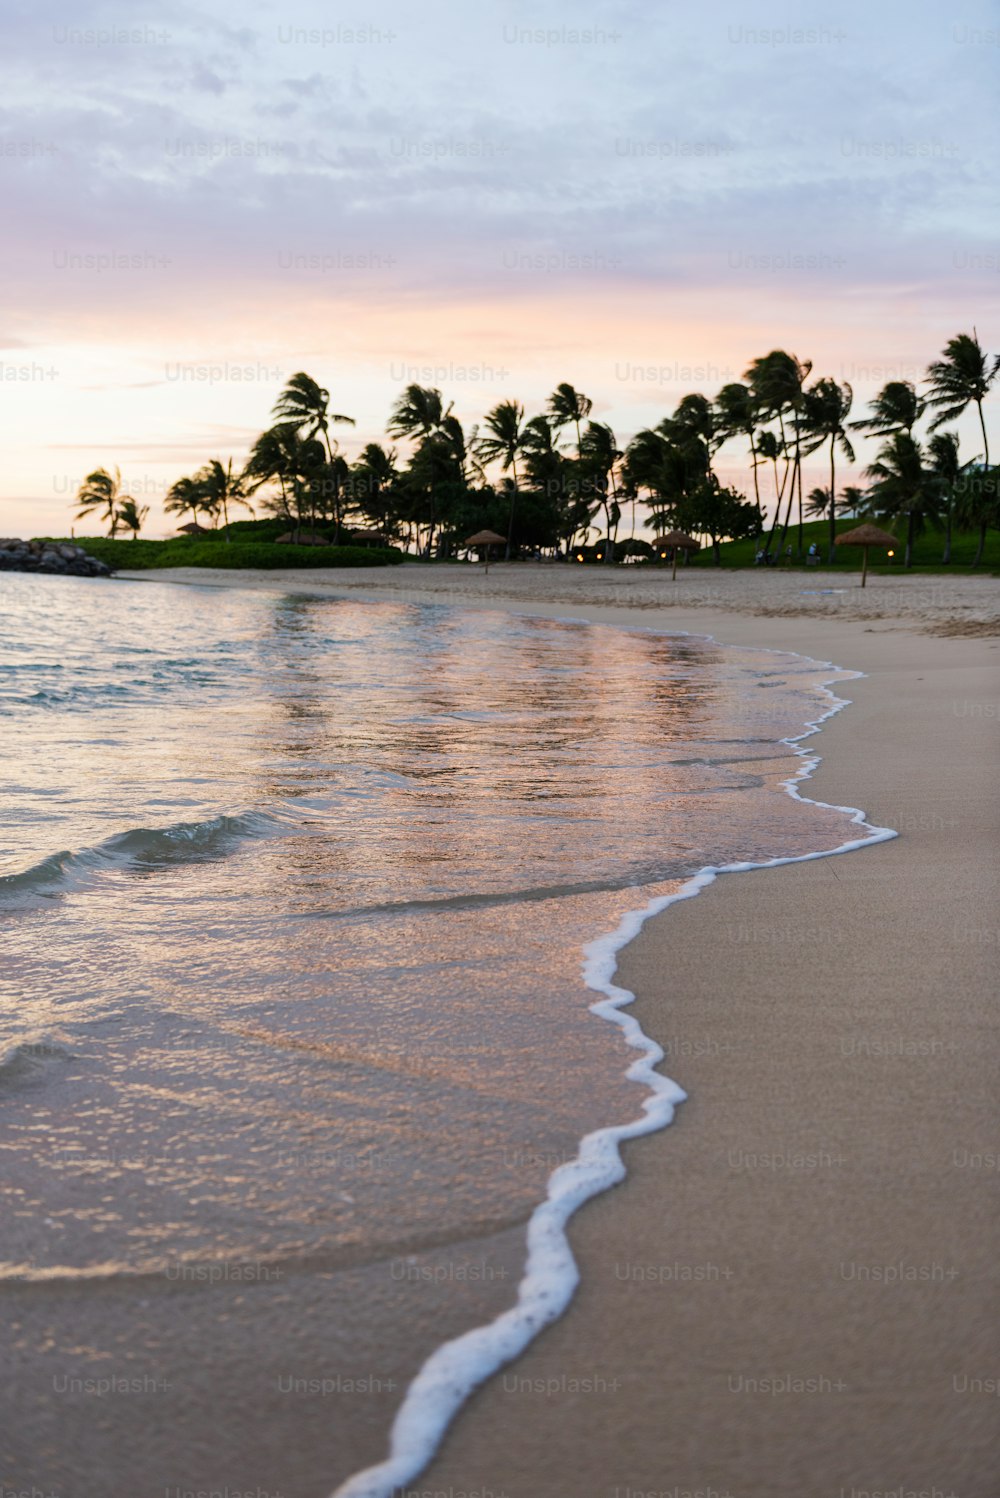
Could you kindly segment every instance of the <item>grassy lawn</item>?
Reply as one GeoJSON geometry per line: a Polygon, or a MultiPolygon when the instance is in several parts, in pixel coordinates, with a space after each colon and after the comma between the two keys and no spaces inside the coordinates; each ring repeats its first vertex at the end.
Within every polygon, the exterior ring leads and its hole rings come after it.
{"type": "MultiPolygon", "coordinates": [[[[947,574],[963,570],[968,572],[978,544],[978,532],[953,532],[951,565],[942,566],[943,536],[941,532],[928,529],[914,543],[912,572],[939,572],[947,574]]],[[[758,540],[724,542],[720,548],[723,567],[753,567],[755,554],[762,542],[758,540]]],[[[892,563],[888,563],[885,551],[873,547],[869,553],[869,572],[890,575],[903,572],[902,561],[905,544],[905,532],[892,563]]],[[[804,550],[814,541],[820,552],[820,567],[825,569],[828,540],[828,520],[806,522],[803,527],[804,550]]],[[[1000,573],[1000,532],[990,530],[987,534],[983,560],[976,574],[1000,573]]],[[[857,547],[837,547],[837,571],[861,571],[862,549],[857,547]]],[[[714,561],[710,546],[691,557],[690,565],[713,567],[714,561]]],[[[784,545],[792,544],[793,552],[792,566],[807,570],[805,562],[796,560],[797,527],[791,526],[784,545]]],[[[860,520],[844,519],[837,522],[837,534],[853,529],[864,522],[860,520]]],[[[893,527],[880,523],[881,528],[891,531],[893,527]]]]}

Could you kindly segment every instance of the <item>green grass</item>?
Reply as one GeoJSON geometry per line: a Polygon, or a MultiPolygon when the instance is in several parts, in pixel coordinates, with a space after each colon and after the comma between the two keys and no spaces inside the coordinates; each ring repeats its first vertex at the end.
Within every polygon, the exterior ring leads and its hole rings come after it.
{"type": "Polygon", "coordinates": [[[220,537],[196,536],[161,541],[78,537],[73,541],[89,554],[117,570],[147,570],[171,567],[206,567],[256,569],[327,567],[367,567],[397,564],[403,561],[403,553],[395,548],[369,548],[346,546],[279,545],[269,541],[234,539],[228,543],[220,537]]]}
{"type": "MultiPolygon", "coordinates": [[[[951,565],[942,565],[943,532],[928,529],[914,543],[912,572],[968,572],[978,544],[978,532],[953,532],[951,565]]],[[[720,548],[723,568],[753,567],[755,554],[764,541],[751,539],[723,543],[720,548]]],[[[869,553],[869,571],[891,575],[903,572],[902,559],[905,547],[905,531],[899,526],[901,537],[893,563],[888,563],[885,550],[872,548],[869,553]]],[[[804,551],[815,541],[820,551],[820,567],[825,569],[828,541],[828,520],[806,522],[803,527],[804,551]]],[[[1000,572],[1000,531],[987,531],[986,548],[977,574],[1000,572]]],[[[863,553],[860,547],[837,547],[836,570],[861,571],[863,553]]],[[[715,566],[711,547],[707,546],[700,552],[691,556],[690,565],[704,567],[715,566]]],[[[793,547],[792,566],[807,570],[804,558],[800,563],[795,556],[797,545],[797,528],[793,523],[784,541],[793,547]]],[[[843,519],[837,522],[838,534],[865,523],[861,520],[843,519]]],[[[880,525],[884,529],[892,531],[891,525],[880,525]]]]}

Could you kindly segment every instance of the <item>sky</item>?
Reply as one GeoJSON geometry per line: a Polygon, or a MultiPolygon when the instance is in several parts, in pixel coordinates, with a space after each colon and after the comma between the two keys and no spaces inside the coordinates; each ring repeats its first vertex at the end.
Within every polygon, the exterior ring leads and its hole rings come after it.
{"type": "MultiPolygon", "coordinates": [[[[6,293],[0,305],[0,534],[68,534],[76,486],[93,467],[119,465],[129,491],[151,508],[148,535],[168,533],[160,502],[172,482],[213,457],[243,459],[287,377],[303,368],[330,390],[332,407],[357,419],[339,433],[347,457],[382,436],[391,404],[406,382],[438,385],[468,426],[500,399],[517,398],[533,415],[563,379],[586,392],[623,442],[696,389],[711,395],[769,349],[782,346],[854,388],[856,413],[888,378],[919,379],[952,334],[976,328],[987,349],[1000,350],[1000,213],[998,209],[1000,4],[979,0],[865,0],[818,7],[717,1],[699,6],[613,0],[479,2],[378,0],[369,8],[291,0],[287,11],[250,0],[150,5],[16,2],[8,7],[0,96],[0,250],[6,293]]],[[[725,451],[722,472],[750,488],[743,453],[725,451]]],[[[964,457],[981,451],[974,415],[961,422],[964,457]]],[[[1000,393],[987,416],[1000,451],[1000,393]]],[[[862,442],[851,483],[875,451],[862,442]]]]}

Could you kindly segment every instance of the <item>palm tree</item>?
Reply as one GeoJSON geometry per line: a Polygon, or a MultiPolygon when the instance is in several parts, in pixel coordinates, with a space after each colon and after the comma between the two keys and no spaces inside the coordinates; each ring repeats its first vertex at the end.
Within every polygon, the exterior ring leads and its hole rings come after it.
{"type": "Polygon", "coordinates": [[[828,488],[814,487],[806,497],[805,510],[806,515],[811,518],[821,518],[827,515],[830,508],[831,492],[828,488]]]}
{"type": "Polygon", "coordinates": [[[329,412],[330,393],[303,371],[292,375],[275,404],[272,414],[279,423],[291,425],[307,439],[322,435],[330,460],[334,454],[328,429],[331,424],[356,424],[354,419],[347,415],[329,412]]]}
{"type": "MultiPolygon", "coordinates": [[[[1000,372],[1000,355],[990,356],[983,351],[974,328],[972,335],[960,334],[949,340],[940,360],[932,362],[928,369],[927,380],[930,391],[927,404],[939,409],[929,425],[932,432],[962,415],[970,404],[977,405],[984,450],[984,474],[987,489],[992,488],[995,497],[996,478],[990,471],[989,447],[982,404],[1000,372]]],[[[971,566],[978,566],[982,557],[991,508],[987,504],[981,511],[979,543],[971,566]]]]}
{"type": "Polygon", "coordinates": [[[197,515],[203,512],[203,491],[196,479],[189,477],[182,477],[175,482],[168,491],[164,503],[164,510],[168,513],[176,513],[180,515],[190,512],[192,521],[197,524],[197,515]]]}
{"type": "Polygon", "coordinates": [[[296,529],[301,529],[304,521],[304,502],[309,486],[309,481],[328,460],[323,446],[316,438],[303,439],[288,422],[266,430],[255,440],[241,478],[245,494],[254,494],[266,484],[276,482],[279,486],[281,498],[280,512],[292,519],[289,494],[294,502],[294,520],[296,529]]]}
{"type": "MultiPolygon", "coordinates": [[[[829,517],[830,497],[831,491],[825,487],[814,487],[806,497],[805,510],[807,515],[813,518],[829,517]]],[[[850,486],[845,486],[840,497],[836,499],[834,509],[835,515],[846,515],[855,514],[858,508],[864,501],[864,495],[860,489],[850,486]]]]}
{"type": "Polygon", "coordinates": [[[615,434],[608,424],[590,421],[583,436],[580,457],[584,470],[589,472],[593,495],[604,512],[606,527],[606,541],[603,560],[608,563],[613,561],[616,529],[620,519],[620,509],[616,479],[616,465],[624,454],[618,449],[615,434]]]}
{"type": "Polygon", "coordinates": [[[103,467],[97,469],[88,475],[79,488],[75,497],[77,517],[82,518],[98,510],[103,511],[101,518],[109,524],[109,536],[114,539],[119,523],[121,506],[130,499],[134,503],[133,497],[122,492],[120,469],[116,466],[113,474],[103,467]]]}
{"type": "Polygon", "coordinates": [[[936,486],[931,473],[925,466],[923,450],[918,442],[905,432],[897,432],[890,437],[880,450],[876,460],[866,471],[873,481],[869,492],[873,505],[879,515],[894,519],[905,516],[907,523],[904,564],[908,568],[911,564],[913,540],[923,528],[925,520],[937,518],[936,486]]]}
{"type": "MultiPolygon", "coordinates": [[[[333,463],[334,445],[331,441],[329,429],[331,424],[355,424],[354,419],[346,415],[329,411],[329,392],[304,372],[298,372],[290,378],[274,406],[272,414],[280,425],[287,425],[306,441],[322,436],[325,445],[328,462],[333,463]]],[[[315,508],[311,508],[311,523],[315,526],[315,508]]],[[[336,534],[339,541],[339,521],[336,534]]]]}
{"type": "MultiPolygon", "coordinates": [[[[769,354],[753,360],[744,376],[762,412],[777,420],[780,428],[782,449],[790,454],[792,470],[787,510],[778,545],[779,554],[785,541],[797,484],[799,521],[798,550],[801,557],[802,545],[802,517],[803,509],[801,455],[802,419],[805,382],[812,369],[812,361],[803,361],[783,350],[772,350],[769,354]],[[785,416],[793,422],[793,441],[790,449],[786,436],[785,416]]],[[[770,536],[766,548],[770,548],[770,536]]]]}
{"type": "Polygon", "coordinates": [[[945,526],[945,537],[942,564],[951,563],[952,527],[956,500],[962,473],[962,466],[959,461],[959,438],[956,432],[936,432],[930,439],[928,446],[930,466],[938,485],[945,526]]]}
{"type": "Polygon", "coordinates": [[[912,383],[908,381],[889,381],[870,403],[870,417],[850,423],[851,429],[885,436],[901,431],[911,436],[915,425],[924,413],[927,404],[919,395],[912,383]]]}
{"type": "Polygon", "coordinates": [[[788,480],[791,468],[787,450],[779,436],[770,430],[762,429],[757,436],[756,451],[762,461],[771,463],[776,500],[774,517],[764,548],[765,557],[769,555],[780,518],[785,486],[788,480]],[[778,461],[782,456],[785,460],[785,469],[779,481],[778,461]]]}
{"type": "MultiPolygon", "coordinates": [[[[411,384],[406,387],[393,406],[386,429],[389,436],[408,437],[422,446],[448,433],[448,424],[452,418],[453,402],[445,408],[440,389],[411,384]]],[[[427,546],[431,549],[437,523],[436,502],[437,474],[441,464],[434,462],[435,454],[427,454],[424,461],[419,465],[425,474],[429,489],[430,511],[430,525],[427,546]]]]}
{"type": "Polygon", "coordinates": [[[364,447],[352,471],[352,492],[354,500],[366,517],[375,519],[378,529],[387,537],[389,529],[389,513],[392,493],[398,480],[396,449],[387,449],[380,444],[372,442],[364,447]]]}
{"type": "Polygon", "coordinates": [[[835,463],[838,446],[848,462],[855,462],[855,452],[847,435],[846,424],[853,400],[852,387],[846,382],[840,384],[832,378],[824,377],[817,381],[806,393],[804,408],[804,422],[807,435],[806,454],[815,451],[828,440],[830,445],[829,526],[828,566],[836,561],[836,538],[835,507],[832,498],[836,494],[835,463]]]}
{"type": "Polygon", "coordinates": [[[226,542],[230,541],[228,508],[230,504],[240,504],[253,514],[253,508],[247,497],[245,474],[234,474],[231,457],[225,469],[219,459],[213,459],[195,475],[194,482],[199,488],[202,498],[202,507],[209,512],[217,515],[221,512],[224,521],[226,542]]]}
{"type": "Polygon", "coordinates": [[[513,400],[506,400],[497,404],[484,419],[485,433],[477,437],[476,446],[477,455],[485,463],[498,460],[503,471],[511,470],[514,479],[511,488],[505,558],[510,560],[518,480],[517,471],[517,457],[530,447],[531,437],[526,435],[523,405],[513,400]]]}
{"type": "Polygon", "coordinates": [[[145,505],[140,507],[132,496],[127,496],[120,501],[118,508],[118,520],[125,529],[131,531],[133,540],[137,539],[140,530],[149,512],[149,507],[145,505]]]}
{"type": "Polygon", "coordinates": [[[750,386],[739,382],[731,382],[722,387],[716,398],[716,426],[722,441],[741,435],[746,436],[749,442],[756,504],[762,523],[763,517],[760,497],[758,471],[758,450],[755,444],[755,434],[760,414],[759,405],[750,386]]]}
{"type": "Polygon", "coordinates": [[[725,439],[725,433],[720,430],[712,403],[704,395],[695,393],[683,396],[671,417],[660,425],[667,437],[683,449],[695,444],[703,450],[706,473],[712,474],[712,458],[725,439]]]}
{"type": "Polygon", "coordinates": [[[590,417],[593,406],[592,400],[578,391],[570,384],[561,382],[547,401],[547,415],[554,430],[559,431],[565,426],[572,423],[575,427],[577,436],[577,457],[580,458],[582,441],[581,423],[590,417]]]}
{"type": "Polygon", "coordinates": [[[864,490],[856,486],[845,486],[843,490],[839,508],[843,515],[857,517],[868,509],[868,498],[864,490]]]}

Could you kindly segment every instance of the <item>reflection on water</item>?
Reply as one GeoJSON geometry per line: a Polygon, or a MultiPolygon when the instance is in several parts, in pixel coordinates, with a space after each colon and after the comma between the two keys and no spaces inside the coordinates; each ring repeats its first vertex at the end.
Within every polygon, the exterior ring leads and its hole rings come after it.
{"type": "Polygon", "coordinates": [[[795,657],[728,650],[699,639],[432,607],[36,578],[4,578],[0,771],[6,791],[0,881],[6,995],[0,1023],[0,1140],[9,1187],[0,1250],[6,1276],[25,1280],[154,1273],[215,1259],[346,1268],[524,1222],[554,1162],[571,1156],[582,1133],[639,1111],[619,1033],[588,1013],[579,950],[629,911],[705,864],[788,855],[843,841],[843,817],[792,802],[779,787],[793,767],[783,736],[801,731],[816,702],[802,691],[830,675],[795,657]]]}

